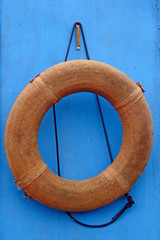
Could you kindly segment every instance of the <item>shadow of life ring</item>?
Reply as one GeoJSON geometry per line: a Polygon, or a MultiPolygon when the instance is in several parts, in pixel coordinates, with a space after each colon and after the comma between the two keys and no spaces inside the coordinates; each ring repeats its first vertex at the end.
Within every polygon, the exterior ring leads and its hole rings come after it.
{"type": "Polygon", "coordinates": [[[141,88],[134,83],[128,76],[115,68],[101,62],[89,60],[75,60],[58,64],[49,68],[34,78],[25,88],[17,98],[10,112],[7,122],[5,132],[5,148],[8,162],[16,183],[20,189],[24,189],[25,193],[32,198],[43,204],[56,209],[68,211],[86,211],[98,208],[106,205],[126,194],[141,175],[148,162],[151,151],[153,135],[153,127],[151,113],[141,88]],[[41,122],[45,114],[53,104],[56,104],[62,98],[66,96],[78,92],[91,92],[100,95],[110,102],[120,116],[123,128],[123,138],[121,147],[119,152],[113,163],[102,172],[95,177],[79,181],[68,180],[58,176],[51,171],[43,161],[38,150],[38,133],[41,122]]]}

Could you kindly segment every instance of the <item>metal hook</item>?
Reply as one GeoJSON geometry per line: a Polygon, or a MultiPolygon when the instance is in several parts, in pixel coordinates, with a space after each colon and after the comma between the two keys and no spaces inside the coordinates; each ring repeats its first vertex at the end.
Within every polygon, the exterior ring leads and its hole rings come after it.
{"type": "Polygon", "coordinates": [[[76,38],[77,50],[80,50],[80,25],[78,24],[76,24],[76,38]]]}

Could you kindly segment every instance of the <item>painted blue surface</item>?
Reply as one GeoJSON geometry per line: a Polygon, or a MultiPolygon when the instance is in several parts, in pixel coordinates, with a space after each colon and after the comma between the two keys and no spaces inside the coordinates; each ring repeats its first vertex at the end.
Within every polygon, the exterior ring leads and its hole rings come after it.
{"type": "MultiPolygon", "coordinates": [[[[159,146],[160,138],[159,132],[160,110],[159,104],[160,100],[160,73],[159,68],[160,50],[160,4],[158,0],[133,1],[127,0],[102,0],[96,1],[46,0],[1,0],[1,103],[1,150],[0,173],[0,240],[38,239],[73,240],[96,239],[101,240],[105,239],[154,240],[160,239],[160,193],[160,150],[159,146]],[[136,203],[133,208],[124,213],[118,221],[109,227],[98,229],[90,229],[80,226],[69,219],[64,212],[54,210],[40,204],[33,200],[24,199],[22,191],[18,191],[7,163],[3,142],[5,125],[10,110],[16,98],[23,89],[36,74],[55,64],[63,62],[66,51],[72,26],[75,21],[80,21],[83,25],[91,59],[101,61],[114,66],[129,75],[135,82],[140,81],[146,91],[145,96],[152,111],[154,126],[154,142],[151,157],[148,165],[141,177],[131,190],[133,196],[136,203]]],[[[110,162],[96,100],[95,95],[87,93],[81,93],[67,97],[56,105],[57,114],[61,169],[62,176],[71,179],[83,179],[94,176],[103,170],[110,162]]],[[[53,119],[52,109],[46,115],[42,123],[39,134],[39,146],[41,155],[52,171],[57,172],[53,119]]],[[[100,99],[113,156],[117,155],[121,144],[122,134],[122,128],[119,118],[113,109],[104,99],[100,99]]],[[[87,213],[74,214],[78,219],[91,224],[103,223],[109,220],[125,203],[125,199],[121,199],[103,208],[87,213]]],[[[84,48],[79,52],[75,51],[75,34],[68,59],[81,59],[85,57],[84,48]]]]}

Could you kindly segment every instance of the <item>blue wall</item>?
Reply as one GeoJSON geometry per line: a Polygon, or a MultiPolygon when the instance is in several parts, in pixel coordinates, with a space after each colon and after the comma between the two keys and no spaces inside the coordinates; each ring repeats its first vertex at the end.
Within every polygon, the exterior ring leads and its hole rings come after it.
{"type": "MultiPolygon", "coordinates": [[[[160,194],[160,177],[160,150],[159,146],[160,138],[159,132],[160,110],[159,104],[160,98],[160,82],[159,78],[160,56],[160,2],[156,0],[135,1],[125,0],[120,1],[114,0],[85,1],[57,0],[1,0],[1,22],[2,26],[1,33],[1,143],[0,178],[0,240],[38,239],[73,240],[96,239],[101,240],[105,239],[120,240],[156,240],[160,239],[160,194]],[[18,191],[13,181],[13,177],[8,166],[4,148],[4,129],[9,112],[16,98],[23,89],[36,74],[55,64],[62,62],[64,59],[70,35],[72,26],[75,21],[80,21],[83,25],[91,59],[101,61],[112,65],[127,74],[136,82],[140,81],[146,91],[145,96],[152,111],[154,126],[154,142],[150,161],[141,177],[133,187],[131,193],[136,203],[132,208],[125,212],[118,221],[109,227],[98,229],[88,229],[75,223],[63,212],[48,208],[34,201],[23,198],[23,191],[18,191]]],[[[56,105],[60,151],[61,172],[63,177],[70,179],[83,179],[94,176],[99,173],[110,164],[109,156],[96,101],[95,95],[87,93],[81,93],[67,97],[56,105]]],[[[41,125],[39,136],[39,146],[41,155],[52,171],[57,172],[53,119],[52,109],[46,115],[41,125]]],[[[118,116],[111,106],[104,99],[100,98],[101,103],[113,156],[117,155],[121,144],[122,134],[122,127],[118,116]]],[[[91,212],[74,214],[78,219],[86,223],[97,224],[110,220],[125,203],[125,199],[120,199],[108,206],[91,212]]],[[[69,59],[80,59],[85,58],[84,48],[79,52],[75,51],[75,34],[74,36],[69,59]]]]}

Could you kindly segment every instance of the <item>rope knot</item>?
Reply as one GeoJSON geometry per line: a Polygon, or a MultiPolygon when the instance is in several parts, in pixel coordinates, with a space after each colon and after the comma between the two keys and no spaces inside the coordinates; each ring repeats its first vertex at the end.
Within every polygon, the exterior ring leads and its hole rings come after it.
{"type": "Polygon", "coordinates": [[[129,193],[126,193],[125,195],[128,201],[128,203],[126,203],[126,208],[132,207],[133,204],[135,204],[135,202],[132,197],[132,196],[129,195],[129,193]]]}

